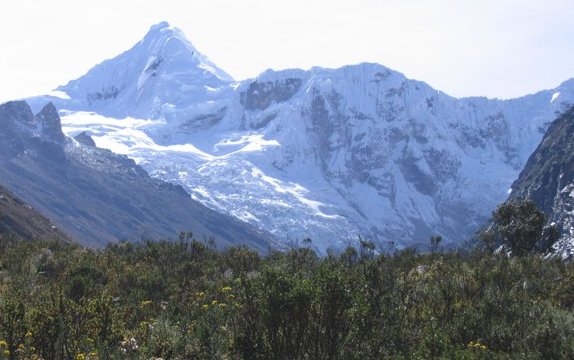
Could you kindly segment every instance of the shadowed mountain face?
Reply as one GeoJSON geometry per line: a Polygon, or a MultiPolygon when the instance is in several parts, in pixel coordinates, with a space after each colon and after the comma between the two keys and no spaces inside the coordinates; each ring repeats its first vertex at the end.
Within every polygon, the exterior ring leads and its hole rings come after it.
{"type": "Polygon", "coordinates": [[[92,147],[87,139],[83,138],[84,145],[75,140],[64,137],[57,112],[52,104],[48,104],[35,117],[26,102],[17,101],[0,105],[0,183],[38,210],[80,243],[90,246],[102,246],[109,242],[121,240],[160,239],[175,238],[180,231],[192,231],[196,239],[214,238],[218,245],[245,244],[264,252],[274,245],[272,236],[228,216],[221,215],[194,201],[181,187],[148,177],[147,173],[127,157],[117,155],[108,150],[92,147]]]}
{"type": "Polygon", "coordinates": [[[529,159],[517,180],[513,183],[511,198],[528,198],[532,200],[546,213],[549,223],[555,222],[562,232],[561,240],[555,245],[555,250],[564,257],[574,256],[574,107],[562,114],[562,115],[552,123],[538,147],[529,159]]]}
{"type": "Polygon", "coordinates": [[[68,243],[73,243],[69,236],[60,231],[56,225],[39,213],[29,205],[15,196],[5,188],[0,185],[0,237],[13,237],[17,239],[32,240],[36,239],[49,240],[55,240],[68,243]]]}

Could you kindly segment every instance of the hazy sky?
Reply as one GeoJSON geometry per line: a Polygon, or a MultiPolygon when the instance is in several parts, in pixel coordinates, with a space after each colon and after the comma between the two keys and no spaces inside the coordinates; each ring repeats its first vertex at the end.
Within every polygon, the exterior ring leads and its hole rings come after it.
{"type": "Polygon", "coordinates": [[[9,0],[3,2],[0,13],[0,101],[43,93],[85,73],[93,65],[126,50],[143,37],[152,24],[165,20],[183,30],[197,49],[238,80],[253,77],[268,68],[278,69],[315,66],[333,67],[364,62],[377,62],[404,73],[407,77],[421,80],[454,96],[480,95],[504,98],[514,97],[553,87],[574,76],[574,0],[160,0],[101,0],[91,1],[69,0],[9,0]]]}

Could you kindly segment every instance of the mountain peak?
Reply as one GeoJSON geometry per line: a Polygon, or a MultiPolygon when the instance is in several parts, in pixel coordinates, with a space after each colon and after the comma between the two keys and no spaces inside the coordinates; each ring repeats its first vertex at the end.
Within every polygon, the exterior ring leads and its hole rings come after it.
{"type": "Polygon", "coordinates": [[[33,114],[30,108],[26,102],[21,100],[11,101],[1,104],[0,105],[0,117],[2,120],[2,125],[5,126],[7,122],[14,123],[18,121],[14,119],[23,119],[19,120],[30,124],[33,120],[33,114]]]}
{"type": "Polygon", "coordinates": [[[149,49],[147,50],[153,51],[162,50],[157,48],[162,46],[167,42],[171,40],[176,40],[186,45],[192,56],[195,55],[196,50],[180,29],[173,27],[167,22],[164,21],[151,26],[149,30],[139,44],[140,44],[149,49]]]}
{"type": "Polygon", "coordinates": [[[127,51],[94,67],[85,75],[57,89],[64,92],[73,99],[80,100],[77,104],[78,109],[87,110],[97,110],[113,117],[133,116],[138,117],[150,117],[158,103],[176,105],[191,99],[202,100],[208,98],[212,90],[223,87],[234,81],[232,77],[220,69],[194,47],[182,31],[166,22],[161,22],[152,26],[143,39],[127,51]]]}
{"type": "Polygon", "coordinates": [[[155,30],[160,30],[165,28],[169,28],[170,26],[170,24],[166,21],[162,21],[158,23],[151,26],[150,31],[155,30]]]}
{"type": "Polygon", "coordinates": [[[158,23],[151,26],[146,34],[142,40],[142,41],[148,38],[154,38],[161,37],[163,33],[164,34],[171,31],[176,30],[175,28],[170,25],[167,21],[163,21],[158,23]]]}
{"type": "Polygon", "coordinates": [[[34,118],[37,123],[40,127],[42,135],[47,139],[54,141],[58,143],[65,143],[66,138],[62,131],[61,121],[56,108],[51,101],[43,107],[43,108],[34,118]]]}

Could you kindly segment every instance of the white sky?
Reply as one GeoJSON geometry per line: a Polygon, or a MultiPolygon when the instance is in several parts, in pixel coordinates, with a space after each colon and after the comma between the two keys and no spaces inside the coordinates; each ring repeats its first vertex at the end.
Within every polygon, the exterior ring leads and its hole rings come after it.
{"type": "Polygon", "coordinates": [[[377,62],[404,73],[408,77],[423,81],[454,96],[480,95],[504,98],[514,97],[553,87],[574,76],[574,0],[160,0],[101,0],[91,1],[69,0],[9,0],[2,3],[0,13],[0,102],[43,93],[81,75],[94,65],[126,50],[143,37],[151,25],[164,20],[183,30],[197,49],[238,80],[253,77],[268,68],[279,69],[297,67],[306,69],[312,66],[335,67],[363,62],[377,62]]]}

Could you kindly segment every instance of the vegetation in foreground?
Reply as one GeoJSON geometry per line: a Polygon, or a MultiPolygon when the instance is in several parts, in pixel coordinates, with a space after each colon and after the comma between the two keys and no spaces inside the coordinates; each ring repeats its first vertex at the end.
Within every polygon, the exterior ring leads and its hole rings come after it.
{"type": "Polygon", "coordinates": [[[545,260],[538,256],[511,257],[480,252],[468,255],[453,253],[419,255],[409,250],[390,255],[376,255],[368,244],[320,259],[306,247],[262,257],[244,247],[217,251],[203,243],[182,238],[179,243],[114,244],[100,251],[48,242],[11,242],[4,238],[0,244],[0,359],[353,359],[574,359],[574,267],[557,260],[545,260]]]}

